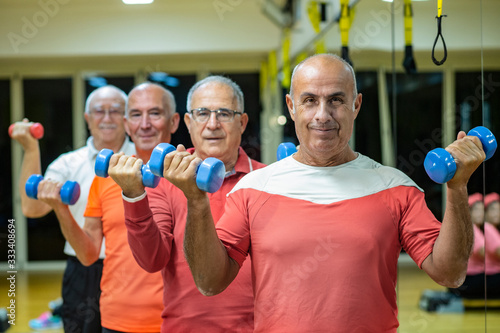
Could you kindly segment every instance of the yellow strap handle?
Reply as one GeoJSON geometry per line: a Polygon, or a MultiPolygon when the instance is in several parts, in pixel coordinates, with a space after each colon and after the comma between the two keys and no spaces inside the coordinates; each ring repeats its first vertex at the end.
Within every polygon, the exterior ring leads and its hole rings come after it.
{"type": "Polygon", "coordinates": [[[404,0],[404,17],[405,37],[405,45],[408,46],[412,44],[412,20],[413,14],[411,0],[404,0]]]}
{"type": "Polygon", "coordinates": [[[321,37],[315,43],[316,54],[328,53],[327,52],[327,50],[324,39],[325,38],[321,37]]]}
{"type": "Polygon", "coordinates": [[[437,16],[438,18],[442,16],[442,0],[438,0],[437,3],[437,12],[438,10],[437,16]]]}
{"type": "Polygon", "coordinates": [[[318,2],[316,1],[311,1],[308,3],[307,10],[309,19],[312,25],[315,32],[318,33],[320,32],[320,15],[318,7],[318,2]]]}
{"type": "Polygon", "coordinates": [[[268,60],[268,68],[271,86],[271,88],[274,92],[277,87],[278,81],[278,73],[277,60],[276,51],[274,50],[269,53],[268,60]]]}
{"type": "Polygon", "coordinates": [[[342,46],[348,46],[349,30],[351,25],[352,19],[349,7],[349,0],[340,0],[341,10],[341,15],[339,20],[339,24],[341,36],[341,42],[342,46]]]}
{"type": "Polygon", "coordinates": [[[288,28],[284,30],[284,35],[282,45],[282,63],[283,65],[282,70],[283,74],[282,83],[283,88],[289,89],[290,85],[291,76],[290,59],[290,55],[289,57],[290,49],[290,28],[289,30],[288,28]]]}
{"type": "Polygon", "coordinates": [[[308,53],[304,51],[300,53],[296,56],[295,61],[295,66],[297,65],[308,57],[308,53]]]}
{"type": "Polygon", "coordinates": [[[260,77],[260,90],[262,98],[264,95],[265,90],[266,92],[269,76],[268,69],[268,65],[267,61],[263,61],[261,62],[260,77]]]}

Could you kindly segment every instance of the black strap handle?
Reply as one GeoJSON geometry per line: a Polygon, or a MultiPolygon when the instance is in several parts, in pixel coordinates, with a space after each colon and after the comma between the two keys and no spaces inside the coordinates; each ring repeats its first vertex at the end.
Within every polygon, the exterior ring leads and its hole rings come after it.
{"type": "Polygon", "coordinates": [[[432,51],[432,59],[434,63],[438,66],[442,65],[446,60],[447,58],[447,50],[444,38],[443,37],[441,31],[442,31],[441,26],[441,21],[442,17],[444,17],[447,15],[437,16],[437,22],[438,32],[435,40],[434,43],[432,51]],[[442,59],[441,60],[437,60],[434,55],[435,53],[435,47],[440,36],[441,38],[444,50],[444,55],[442,59]]]}

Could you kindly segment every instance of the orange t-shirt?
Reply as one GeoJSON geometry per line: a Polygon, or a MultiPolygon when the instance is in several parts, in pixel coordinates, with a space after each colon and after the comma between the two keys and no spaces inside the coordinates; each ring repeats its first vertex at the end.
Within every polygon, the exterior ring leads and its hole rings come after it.
{"type": "Polygon", "coordinates": [[[121,193],[121,188],[110,178],[95,177],[90,189],[85,217],[101,217],[103,234],[106,240],[105,253],[101,283],[101,292],[100,305],[102,326],[108,329],[127,332],[160,332],[162,320],[161,313],[163,309],[163,283],[161,273],[148,273],[137,264],[133,256],[127,241],[127,232],[124,220],[124,210],[121,193]]]}

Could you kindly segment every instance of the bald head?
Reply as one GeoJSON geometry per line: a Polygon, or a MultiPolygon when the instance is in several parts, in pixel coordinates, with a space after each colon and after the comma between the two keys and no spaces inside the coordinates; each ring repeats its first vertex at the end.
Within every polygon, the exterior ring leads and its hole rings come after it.
{"type": "MultiPolygon", "coordinates": [[[[158,84],[149,82],[144,83],[140,84],[135,87],[130,91],[129,95],[129,99],[134,97],[135,95],[147,93],[160,94],[162,99],[163,108],[169,115],[173,115],[176,111],[176,105],[174,95],[168,90],[162,86],[158,84]]],[[[128,111],[129,105],[127,104],[126,108],[127,112],[125,113],[125,117],[128,117],[128,111]]]]}
{"type": "Polygon", "coordinates": [[[293,101],[294,93],[294,83],[296,79],[306,77],[312,72],[323,72],[328,73],[327,68],[336,68],[335,72],[339,75],[342,75],[346,73],[341,73],[337,70],[343,70],[351,76],[352,83],[353,99],[355,99],[358,93],[357,92],[356,79],[354,71],[350,64],[340,57],[334,54],[318,54],[307,58],[295,66],[291,76],[290,95],[293,101]]]}

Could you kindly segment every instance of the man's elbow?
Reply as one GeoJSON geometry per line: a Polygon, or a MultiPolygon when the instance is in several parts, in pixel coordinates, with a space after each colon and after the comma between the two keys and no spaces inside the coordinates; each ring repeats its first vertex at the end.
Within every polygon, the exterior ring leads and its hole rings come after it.
{"type": "Polygon", "coordinates": [[[213,277],[209,279],[203,275],[198,275],[192,274],[197,288],[203,296],[214,296],[219,294],[225,290],[229,284],[224,282],[220,277],[216,278],[213,277]]]}
{"type": "Polygon", "coordinates": [[[208,297],[210,296],[214,296],[220,294],[225,288],[220,289],[210,288],[212,287],[201,286],[198,284],[197,283],[197,287],[201,294],[208,297]]]}
{"type": "Polygon", "coordinates": [[[440,278],[434,278],[434,281],[440,285],[449,288],[457,288],[461,286],[462,286],[465,281],[466,275],[466,270],[463,270],[463,271],[455,273],[446,274],[446,275],[440,278]]]}
{"type": "Polygon", "coordinates": [[[78,256],[77,254],[77,257],[81,263],[83,265],[88,267],[95,263],[99,258],[98,256],[88,254],[84,256],[78,256]]]}
{"type": "Polygon", "coordinates": [[[149,273],[155,273],[163,269],[164,267],[165,266],[157,265],[154,263],[146,262],[139,259],[134,255],[135,258],[138,265],[145,271],[149,273]]]}
{"type": "Polygon", "coordinates": [[[22,205],[22,212],[25,217],[34,219],[36,218],[40,218],[46,215],[47,213],[47,212],[39,210],[40,209],[34,209],[33,207],[22,205]]]}

